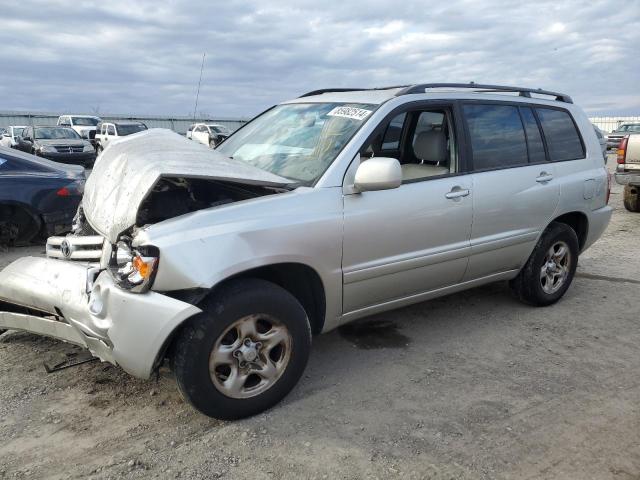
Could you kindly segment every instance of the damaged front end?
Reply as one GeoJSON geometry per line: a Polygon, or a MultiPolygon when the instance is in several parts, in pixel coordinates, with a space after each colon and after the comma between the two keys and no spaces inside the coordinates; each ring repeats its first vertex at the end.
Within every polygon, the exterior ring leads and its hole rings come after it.
{"type": "MultiPolygon", "coordinates": [[[[188,141],[169,131],[150,130],[113,143],[100,157],[86,185],[84,197],[71,234],[65,237],[51,237],[47,243],[47,258],[24,257],[16,261],[0,272],[0,329],[16,329],[49,336],[85,347],[102,360],[117,364],[134,376],[147,378],[156,366],[167,339],[182,322],[201,311],[198,307],[170,295],[153,290],[154,277],[163,264],[162,252],[154,245],[138,244],[137,237],[146,226],[199,211],[290,190],[290,181],[221,156],[216,152],[188,141]]],[[[185,288],[176,283],[171,290],[185,288]]]]}

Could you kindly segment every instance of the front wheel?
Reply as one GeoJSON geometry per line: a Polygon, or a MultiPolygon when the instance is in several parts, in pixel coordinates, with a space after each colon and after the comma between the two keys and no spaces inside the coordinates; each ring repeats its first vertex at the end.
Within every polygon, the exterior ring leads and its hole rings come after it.
{"type": "Polygon", "coordinates": [[[238,419],[259,413],[275,405],[291,391],[303,373],[310,353],[311,331],[305,310],[289,292],[270,282],[256,279],[235,280],[223,287],[203,303],[203,312],[189,320],[176,339],[171,356],[173,370],[181,393],[196,409],[208,416],[220,419],[238,419]]]}
{"type": "Polygon", "coordinates": [[[527,262],[516,278],[510,281],[510,288],[517,298],[525,303],[536,306],[546,306],[557,302],[565,293],[569,287],[575,274],[578,259],[579,249],[578,239],[574,230],[566,224],[553,222],[542,235],[527,262]]]}

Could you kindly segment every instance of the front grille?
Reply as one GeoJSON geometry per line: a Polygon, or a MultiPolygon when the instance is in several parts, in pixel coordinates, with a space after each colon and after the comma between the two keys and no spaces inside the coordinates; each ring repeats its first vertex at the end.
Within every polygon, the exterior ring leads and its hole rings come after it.
{"type": "Polygon", "coordinates": [[[48,238],[46,246],[46,253],[47,257],[74,261],[78,261],[90,263],[99,263],[100,261],[105,240],[102,236],[97,235],[87,236],[81,236],[69,235],[65,237],[56,236],[48,238]]]}
{"type": "Polygon", "coordinates": [[[58,153],[82,153],[84,148],[81,144],[80,146],[56,146],[54,147],[58,153]]]}

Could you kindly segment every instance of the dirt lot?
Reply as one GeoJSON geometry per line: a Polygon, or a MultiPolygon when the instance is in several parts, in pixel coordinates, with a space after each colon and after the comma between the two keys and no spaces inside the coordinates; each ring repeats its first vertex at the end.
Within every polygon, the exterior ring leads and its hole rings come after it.
{"type": "MultiPolygon", "coordinates": [[[[78,351],[75,347],[23,333],[10,332],[0,337],[0,478],[276,478],[531,479],[640,479],[640,214],[627,213],[622,207],[620,187],[616,186],[610,202],[617,209],[605,236],[580,258],[579,273],[566,297],[556,305],[542,310],[523,306],[510,297],[504,284],[493,285],[373,317],[360,324],[316,338],[309,367],[299,386],[282,404],[265,414],[235,423],[218,422],[201,416],[184,403],[177,392],[170,372],[164,368],[158,381],[138,381],[116,368],[97,362],[47,375],[42,363],[78,351]]],[[[0,266],[24,254],[41,254],[42,246],[0,254],[0,266]]]]}

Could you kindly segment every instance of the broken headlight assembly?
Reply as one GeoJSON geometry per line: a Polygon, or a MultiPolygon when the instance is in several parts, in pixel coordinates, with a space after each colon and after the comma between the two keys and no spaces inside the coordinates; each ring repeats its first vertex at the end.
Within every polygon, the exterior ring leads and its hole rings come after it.
{"type": "Polygon", "coordinates": [[[144,246],[133,248],[125,241],[119,241],[115,246],[112,251],[109,263],[109,270],[115,282],[121,288],[136,293],[142,293],[148,291],[152,285],[157,271],[159,260],[159,248],[152,246],[144,246]]]}

